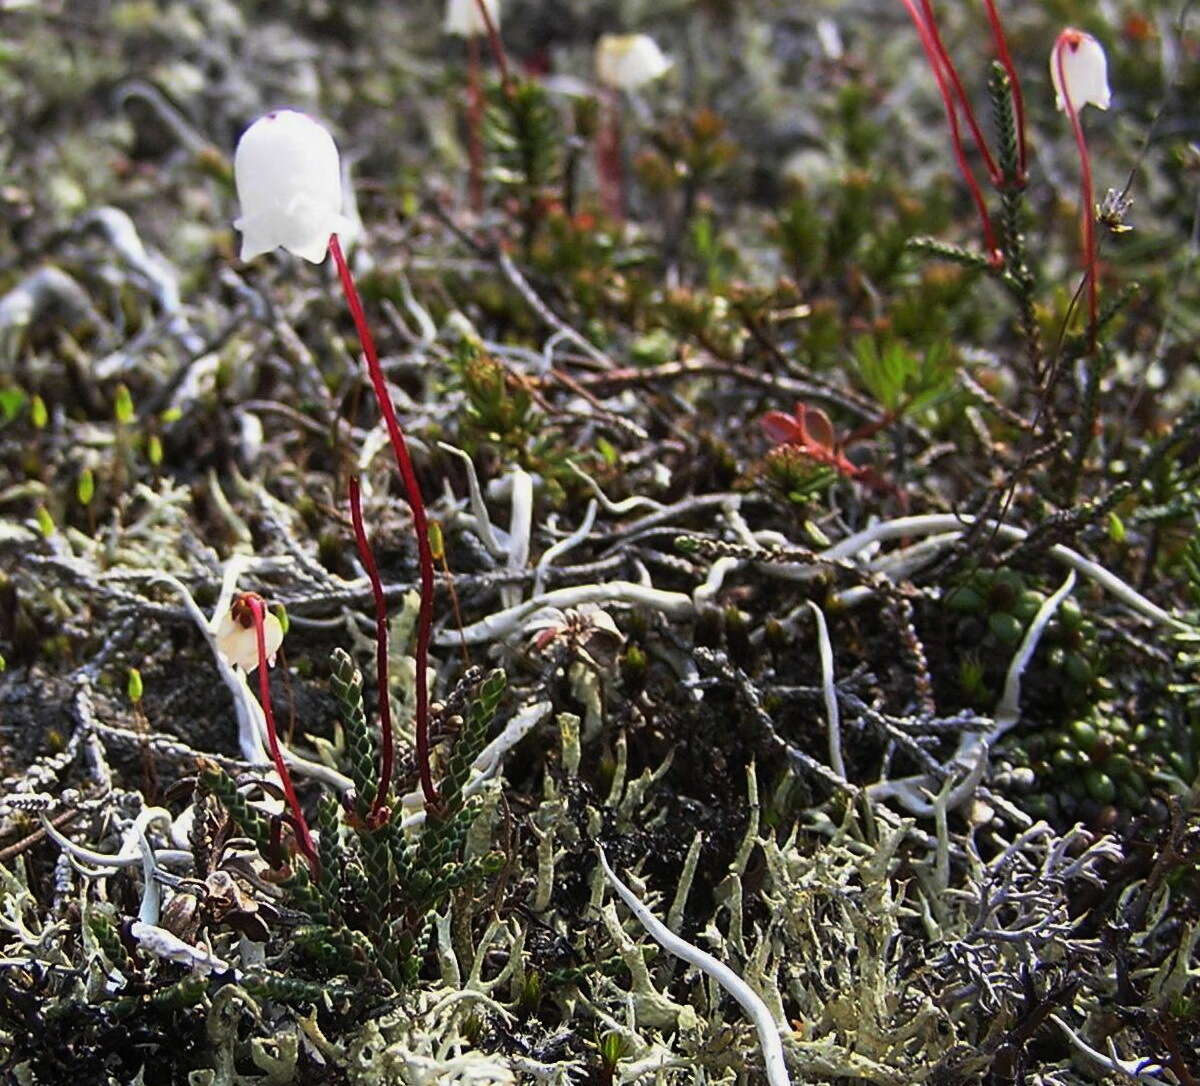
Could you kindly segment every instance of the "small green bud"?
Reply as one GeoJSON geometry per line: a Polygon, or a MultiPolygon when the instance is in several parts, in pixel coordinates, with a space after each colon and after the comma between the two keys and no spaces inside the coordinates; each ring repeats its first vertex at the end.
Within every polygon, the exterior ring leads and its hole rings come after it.
{"type": "Polygon", "coordinates": [[[986,691],[984,680],[985,669],[982,661],[976,654],[968,653],[961,658],[959,666],[959,684],[964,693],[972,697],[983,695],[986,691]]]}
{"type": "Polygon", "coordinates": [[[1124,524],[1120,517],[1114,512],[1110,512],[1108,520],[1108,533],[1111,541],[1117,544],[1121,544],[1125,542],[1126,538],[1126,529],[1124,524]]]}
{"type": "Polygon", "coordinates": [[[135,668],[130,668],[128,673],[127,688],[127,692],[130,699],[135,705],[141,702],[144,691],[144,684],[139,669],[135,668]]]}
{"type": "Polygon", "coordinates": [[[431,556],[434,561],[441,561],[445,555],[445,547],[443,531],[440,522],[436,520],[430,520],[427,526],[427,534],[431,556]]]}
{"type": "Polygon", "coordinates": [[[48,422],[48,410],[44,400],[40,395],[33,395],[30,406],[30,416],[32,424],[36,429],[44,429],[48,422]]]}
{"type": "Polygon", "coordinates": [[[133,421],[135,414],[132,396],[127,386],[122,383],[117,386],[114,402],[114,418],[118,424],[125,425],[133,421]]]}
{"type": "Polygon", "coordinates": [[[1057,613],[1058,620],[1064,629],[1070,631],[1078,630],[1083,623],[1083,613],[1078,603],[1072,599],[1065,599],[1061,604],[1057,613]]]}
{"type": "Polygon", "coordinates": [[[1063,666],[1064,674],[1073,682],[1080,686],[1087,686],[1091,682],[1093,675],[1092,668],[1086,658],[1074,652],[1065,654],[1063,666]]]}
{"type": "Polygon", "coordinates": [[[49,538],[53,536],[56,530],[54,521],[51,515],[44,505],[40,505],[36,512],[36,517],[39,529],[44,537],[49,538]]]}
{"type": "Polygon", "coordinates": [[[1104,764],[1104,771],[1113,778],[1126,779],[1133,778],[1136,774],[1134,763],[1129,756],[1120,752],[1109,755],[1104,764]]]}
{"type": "Polygon", "coordinates": [[[965,586],[960,586],[947,593],[944,599],[944,603],[950,610],[960,613],[977,613],[982,610],[984,603],[983,597],[972,588],[965,586]]]}
{"type": "Polygon", "coordinates": [[[179,420],[183,413],[181,408],[177,407],[169,407],[162,412],[159,417],[161,421],[164,425],[168,425],[179,420]]]}
{"type": "Polygon", "coordinates": [[[1039,592],[1028,590],[1020,595],[1011,610],[1015,617],[1024,624],[1031,622],[1045,601],[1045,596],[1039,592]]]}
{"type": "Polygon", "coordinates": [[[1020,640],[1023,634],[1023,627],[1020,621],[1013,615],[1007,612],[995,612],[989,616],[988,622],[989,630],[1002,645],[1009,646],[1015,646],[1020,640]]]}
{"type": "Polygon", "coordinates": [[[95,482],[92,470],[85,467],[81,472],[77,480],[76,493],[78,501],[85,507],[91,503],[95,493],[95,482]]]}
{"type": "Polygon", "coordinates": [[[821,529],[817,524],[810,520],[806,520],[802,526],[804,532],[808,540],[816,546],[823,548],[827,547],[831,545],[829,538],[821,529]]]}
{"type": "Polygon", "coordinates": [[[488,875],[495,875],[504,867],[505,861],[505,857],[503,853],[498,851],[491,851],[482,858],[480,866],[483,872],[488,875]]]}
{"type": "Polygon", "coordinates": [[[600,1054],[604,1067],[609,1070],[615,1069],[619,1061],[625,1055],[626,1049],[625,1039],[617,1031],[610,1031],[603,1036],[600,1045],[600,1054]]]}
{"type": "Polygon", "coordinates": [[[1077,746],[1082,750],[1089,751],[1094,748],[1099,739],[1099,734],[1096,728],[1089,722],[1082,720],[1076,720],[1070,727],[1071,734],[1077,746]]]}
{"type": "Polygon", "coordinates": [[[153,467],[157,467],[162,463],[163,457],[163,450],[161,440],[157,434],[150,434],[147,439],[146,452],[148,461],[153,467]]]}
{"type": "Polygon", "coordinates": [[[290,621],[286,609],[282,603],[277,602],[270,604],[269,612],[276,617],[279,622],[282,634],[286,635],[290,625],[290,621]]]}
{"type": "Polygon", "coordinates": [[[7,385],[0,386],[0,419],[6,423],[16,418],[26,400],[26,394],[19,386],[7,385]]]}
{"type": "Polygon", "coordinates": [[[1090,769],[1084,773],[1085,786],[1089,795],[1098,803],[1107,804],[1112,802],[1116,797],[1117,792],[1116,785],[1106,773],[1096,769],[1090,769]]]}
{"type": "Polygon", "coordinates": [[[1169,763],[1179,776],[1185,780],[1189,780],[1195,771],[1191,760],[1184,751],[1172,750],[1167,755],[1169,763]]]}

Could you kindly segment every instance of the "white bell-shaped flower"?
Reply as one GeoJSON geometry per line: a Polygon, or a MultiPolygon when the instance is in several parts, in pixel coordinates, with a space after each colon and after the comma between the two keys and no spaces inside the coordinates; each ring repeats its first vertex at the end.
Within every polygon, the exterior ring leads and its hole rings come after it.
{"type": "Polygon", "coordinates": [[[1103,110],[1109,109],[1111,96],[1107,78],[1107,62],[1103,48],[1093,36],[1074,28],[1066,28],[1057,37],[1050,61],[1050,71],[1058,109],[1066,111],[1066,97],[1077,113],[1088,102],[1103,110]]]}
{"type": "MultiPolygon", "coordinates": [[[[443,29],[445,33],[465,37],[481,36],[487,34],[487,25],[479,9],[477,0],[447,0],[446,13],[443,29]]],[[[498,30],[500,25],[500,0],[482,0],[494,27],[498,30]]]]}
{"type": "MultiPolygon", "coordinates": [[[[216,632],[217,650],[231,666],[240,666],[246,674],[252,673],[258,665],[257,637],[252,617],[247,607],[235,601],[232,607],[223,615],[216,632]]],[[[280,620],[272,613],[266,612],[263,617],[263,634],[268,666],[274,666],[275,657],[282,643],[284,634],[280,620]]]]}
{"type": "Polygon", "coordinates": [[[344,234],[352,226],[342,213],[342,185],[338,151],[329,131],[310,116],[294,110],[278,110],[255,121],[240,138],[234,157],[235,181],[242,213],[233,225],[243,234],[241,260],[247,260],[280,246],[314,264],[324,260],[331,234],[344,234]]]}
{"type": "Polygon", "coordinates": [[[660,77],[672,67],[672,61],[666,57],[653,39],[643,34],[618,35],[606,34],[599,39],[595,53],[596,78],[603,86],[626,91],[634,90],[660,77]]]}

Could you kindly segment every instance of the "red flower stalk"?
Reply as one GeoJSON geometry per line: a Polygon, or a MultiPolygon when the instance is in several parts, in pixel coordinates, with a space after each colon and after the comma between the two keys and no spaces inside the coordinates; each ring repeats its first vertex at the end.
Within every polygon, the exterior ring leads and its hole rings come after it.
{"type": "Polygon", "coordinates": [[[480,213],[483,208],[483,175],[484,153],[482,134],[484,107],[480,37],[486,35],[501,75],[503,85],[507,91],[509,78],[507,59],[490,6],[483,0],[467,0],[469,7],[464,8],[461,3],[452,3],[447,17],[446,30],[466,37],[468,54],[468,102],[467,113],[470,203],[473,211],[480,213]]]}
{"type": "Polygon", "coordinates": [[[507,90],[509,86],[510,76],[506,53],[490,10],[484,0],[475,0],[476,4],[485,26],[489,42],[489,46],[500,72],[502,86],[507,90]]]}
{"type": "Polygon", "coordinates": [[[596,137],[596,165],[599,181],[601,204],[607,216],[618,223],[624,221],[625,199],[625,186],[622,156],[622,141],[619,98],[616,92],[607,92],[601,100],[601,117],[596,137]]]}
{"type": "MultiPolygon", "coordinates": [[[[970,192],[980,218],[984,235],[984,244],[989,259],[998,266],[1003,260],[979,184],[967,161],[953,93],[947,79],[947,72],[955,71],[943,49],[939,50],[940,37],[936,36],[936,28],[929,24],[917,8],[914,0],[902,0],[915,26],[943,102],[951,132],[953,152],[961,174],[970,192]]],[[[968,118],[972,117],[968,106],[968,118]]]]}
{"type": "MultiPolygon", "coordinates": [[[[1068,78],[1066,59],[1068,52],[1076,53],[1087,40],[1092,47],[1099,49],[1092,38],[1073,28],[1065,28],[1056,39],[1052,56],[1053,72],[1058,77],[1055,81],[1061,107],[1066,111],[1076,143],[1081,165],[1081,227],[1083,243],[1085,276],[1088,295],[1088,333],[1089,349],[1094,350],[1096,345],[1098,318],[1098,290],[1097,283],[1098,259],[1095,232],[1094,193],[1090,159],[1079,111],[1089,98],[1077,103],[1074,99],[1071,85],[1075,78],[1068,78]]],[[[1107,86],[1104,85],[1102,108],[1107,108],[1107,86]]]]}
{"type": "MultiPolygon", "coordinates": [[[[434,810],[440,801],[433,781],[430,761],[427,665],[431,635],[434,586],[434,570],[425,505],[403,432],[399,424],[361,301],[337,236],[331,235],[328,251],[333,255],[345,296],[361,343],[374,393],[385,422],[412,516],[417,543],[421,592],[418,616],[415,655],[415,727],[416,749],[421,785],[427,809],[434,810]]],[[[376,800],[385,795],[391,780],[380,780],[376,800]]],[[[392,735],[381,736],[385,752],[392,748],[392,735]]],[[[381,701],[387,698],[387,689],[381,691],[381,701]]]]}
{"type": "Polygon", "coordinates": [[[1009,50],[1001,21],[994,0],[985,0],[985,6],[998,58],[1008,76],[1013,102],[1018,143],[1018,177],[1014,180],[1023,187],[1027,180],[1027,156],[1025,134],[1025,116],[1023,96],[1019,79],[1009,50]]]}
{"type": "Polygon", "coordinates": [[[931,41],[941,62],[944,74],[948,77],[971,132],[977,148],[984,162],[985,168],[993,185],[999,186],[1002,180],[1002,175],[988,147],[969,97],[966,92],[955,66],[949,56],[940,33],[931,0],[922,0],[922,10],[931,41]]]}
{"type": "Polygon", "coordinates": [[[376,561],[365,531],[362,514],[359,478],[355,475],[350,477],[348,485],[350,507],[358,552],[371,585],[375,609],[376,633],[376,673],[379,704],[381,739],[380,766],[377,790],[373,800],[368,820],[370,826],[377,826],[387,819],[385,804],[393,770],[394,758],[394,744],[390,707],[388,649],[388,609],[376,561]]]}
{"type": "Polygon", "coordinates": [[[290,810],[299,848],[314,876],[319,874],[320,864],[312,837],[293,785],[292,778],[280,751],[270,692],[264,621],[264,604],[261,597],[252,593],[244,593],[233,607],[241,605],[248,609],[255,631],[258,661],[259,696],[266,724],[269,749],[290,810]]]}

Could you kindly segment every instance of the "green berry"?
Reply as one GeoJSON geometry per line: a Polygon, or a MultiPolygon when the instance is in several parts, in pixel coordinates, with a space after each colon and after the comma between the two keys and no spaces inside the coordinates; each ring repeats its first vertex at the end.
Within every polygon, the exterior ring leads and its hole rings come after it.
{"type": "Polygon", "coordinates": [[[1091,666],[1085,657],[1073,652],[1065,655],[1063,666],[1064,673],[1069,680],[1079,686],[1087,686],[1091,682],[1093,675],[1091,666]]]}
{"type": "Polygon", "coordinates": [[[1021,593],[1011,610],[1015,617],[1019,619],[1024,625],[1032,621],[1045,601],[1045,596],[1041,593],[1032,590],[1021,593]]]}
{"type": "Polygon", "coordinates": [[[1079,629],[1083,621],[1083,613],[1077,602],[1072,599],[1068,598],[1063,600],[1058,609],[1057,614],[1058,620],[1065,629],[1074,631],[1079,629]]]}
{"type": "Polygon", "coordinates": [[[943,598],[947,607],[953,611],[960,613],[978,613],[984,608],[984,597],[968,586],[961,586],[954,589],[943,598]]]}
{"type": "Polygon", "coordinates": [[[1006,612],[995,612],[989,616],[988,623],[989,629],[992,634],[1003,646],[1015,646],[1020,640],[1023,634],[1023,627],[1020,621],[1014,616],[1006,612]]]}
{"type": "Polygon", "coordinates": [[[1096,769],[1090,769],[1084,773],[1084,782],[1088,793],[1096,802],[1104,804],[1112,803],[1117,794],[1116,785],[1108,774],[1096,769]]]}
{"type": "Polygon", "coordinates": [[[1091,751],[1096,745],[1099,739],[1099,732],[1092,724],[1084,720],[1077,720],[1071,724],[1070,731],[1075,744],[1084,751],[1091,751]]]}

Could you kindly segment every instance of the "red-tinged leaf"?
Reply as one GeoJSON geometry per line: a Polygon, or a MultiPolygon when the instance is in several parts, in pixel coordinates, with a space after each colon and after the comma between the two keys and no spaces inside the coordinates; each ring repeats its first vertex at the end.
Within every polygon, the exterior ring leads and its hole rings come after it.
{"type": "Polygon", "coordinates": [[[805,437],[805,443],[819,446],[831,451],[835,448],[836,438],[832,422],[823,410],[797,403],[796,418],[805,437]]]}
{"type": "Polygon", "coordinates": [[[778,444],[803,443],[805,435],[802,427],[793,416],[779,411],[770,411],[761,418],[761,424],[769,439],[778,444]]]}

